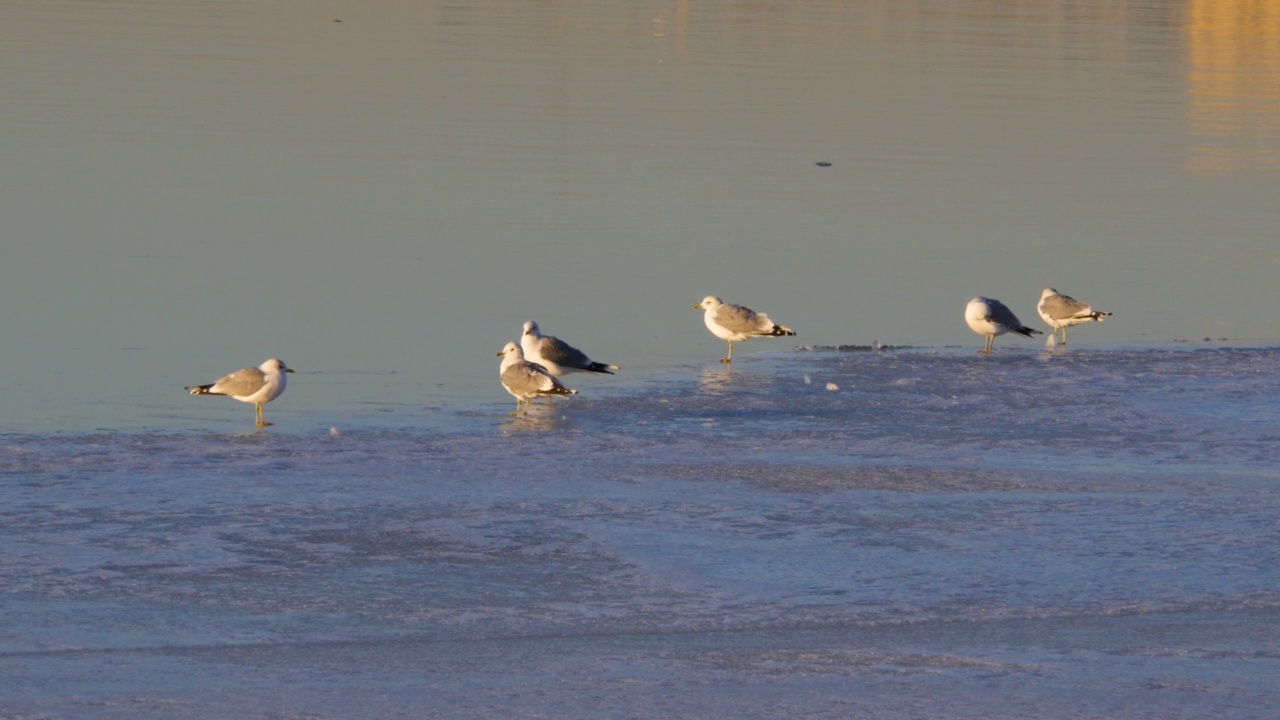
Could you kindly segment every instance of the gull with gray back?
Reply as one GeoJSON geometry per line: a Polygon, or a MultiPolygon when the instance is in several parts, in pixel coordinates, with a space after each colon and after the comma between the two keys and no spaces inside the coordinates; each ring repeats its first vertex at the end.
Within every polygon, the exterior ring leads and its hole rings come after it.
{"type": "Polygon", "coordinates": [[[1045,288],[1038,304],[1037,310],[1042,319],[1054,329],[1055,338],[1060,329],[1062,338],[1061,344],[1066,346],[1066,331],[1068,327],[1087,322],[1099,322],[1113,313],[1093,310],[1091,306],[1059,292],[1053,288],[1045,288]]]}
{"type": "Polygon", "coordinates": [[[612,374],[612,370],[620,370],[618,366],[594,361],[583,352],[556,337],[542,334],[537,322],[531,320],[524,323],[521,339],[521,345],[525,360],[540,365],[553,375],[558,377],[575,372],[590,372],[612,374]]]}
{"type": "Polygon", "coordinates": [[[976,297],[967,304],[965,312],[965,319],[968,325],[974,332],[984,336],[986,340],[985,347],[981,352],[990,354],[995,336],[1011,332],[1029,337],[1042,332],[1025,326],[1007,306],[997,300],[984,297],[976,297]]]}
{"type": "Polygon", "coordinates": [[[713,334],[729,342],[729,350],[726,358],[721,359],[721,363],[732,363],[733,343],[755,337],[793,336],[797,334],[790,328],[776,323],[763,313],[757,313],[747,307],[725,303],[718,296],[707,296],[693,309],[704,309],[704,324],[713,334]]]}
{"type": "Polygon", "coordinates": [[[513,342],[508,342],[497,355],[503,359],[500,365],[500,380],[505,389],[517,399],[517,409],[511,415],[526,415],[533,398],[538,396],[573,395],[578,391],[566,388],[559,380],[540,365],[527,361],[524,357],[520,346],[513,342]]]}
{"type": "Polygon", "coordinates": [[[226,375],[211,384],[187,387],[186,390],[192,395],[224,395],[239,401],[254,404],[256,427],[264,427],[270,425],[264,419],[264,405],[280,396],[286,389],[286,374],[295,372],[277,358],[270,358],[257,367],[247,367],[226,375]]]}

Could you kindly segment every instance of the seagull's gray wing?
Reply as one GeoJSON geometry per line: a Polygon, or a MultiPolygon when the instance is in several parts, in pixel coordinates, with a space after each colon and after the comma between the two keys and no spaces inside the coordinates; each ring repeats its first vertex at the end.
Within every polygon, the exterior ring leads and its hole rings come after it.
{"type": "Polygon", "coordinates": [[[756,313],[750,309],[742,306],[730,304],[721,304],[714,312],[713,318],[716,323],[730,332],[741,334],[747,334],[770,333],[773,323],[767,317],[756,313]]]}
{"type": "Polygon", "coordinates": [[[259,391],[267,382],[265,374],[258,367],[248,367],[223,376],[208,391],[213,394],[222,394],[234,397],[245,397],[259,391]]]}
{"type": "Polygon", "coordinates": [[[502,382],[510,391],[519,396],[528,397],[539,393],[554,392],[559,382],[539,365],[526,361],[511,364],[501,375],[502,382]]]}
{"type": "Polygon", "coordinates": [[[1022,323],[1011,310],[1000,301],[989,298],[987,303],[989,320],[1004,326],[1013,331],[1017,331],[1023,327],[1022,323]]]}
{"type": "Polygon", "coordinates": [[[1061,320],[1077,317],[1089,317],[1092,313],[1092,307],[1069,296],[1057,294],[1045,298],[1041,305],[1041,310],[1052,319],[1061,320]]]}
{"type": "Polygon", "coordinates": [[[579,369],[589,369],[593,363],[586,354],[555,337],[542,337],[539,346],[539,351],[542,357],[557,365],[579,369]]]}

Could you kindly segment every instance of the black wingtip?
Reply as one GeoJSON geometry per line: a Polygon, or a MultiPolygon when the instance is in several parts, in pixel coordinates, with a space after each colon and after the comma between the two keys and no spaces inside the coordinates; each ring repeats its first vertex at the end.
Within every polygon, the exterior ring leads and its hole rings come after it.
{"type": "Polygon", "coordinates": [[[609,374],[614,374],[608,364],[596,362],[594,362],[585,369],[593,372],[609,374]]]}
{"type": "Polygon", "coordinates": [[[1016,332],[1030,338],[1035,334],[1043,334],[1041,331],[1026,327],[1024,327],[1016,331],[1016,332]]]}

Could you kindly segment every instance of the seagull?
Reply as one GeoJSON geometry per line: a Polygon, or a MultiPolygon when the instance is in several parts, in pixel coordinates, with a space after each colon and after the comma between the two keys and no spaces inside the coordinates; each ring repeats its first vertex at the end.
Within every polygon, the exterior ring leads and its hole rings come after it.
{"type": "Polygon", "coordinates": [[[543,335],[537,323],[531,320],[524,323],[521,342],[524,358],[528,361],[540,365],[552,375],[559,377],[569,373],[582,371],[611,374],[613,370],[619,370],[619,366],[592,361],[586,354],[555,337],[543,335]]]}
{"type": "Polygon", "coordinates": [[[998,300],[981,297],[977,297],[968,302],[965,312],[965,321],[974,332],[985,336],[986,342],[983,353],[990,353],[995,336],[1011,332],[1030,337],[1034,334],[1043,334],[1039,331],[1024,326],[1014,313],[998,300]]]}
{"type": "Polygon", "coordinates": [[[286,366],[284,362],[276,358],[270,358],[257,367],[247,367],[221,377],[215,383],[184,388],[192,395],[224,395],[240,401],[255,404],[256,427],[263,427],[271,425],[264,420],[264,405],[283,394],[286,388],[286,374],[295,372],[286,366]]]}
{"type": "Polygon", "coordinates": [[[733,346],[734,341],[742,341],[754,337],[777,336],[793,336],[797,333],[788,327],[777,324],[765,314],[755,312],[744,306],[723,303],[718,296],[707,296],[694,309],[705,309],[704,321],[707,327],[713,334],[729,342],[729,352],[726,358],[721,359],[721,363],[731,363],[733,346]]]}
{"type": "Polygon", "coordinates": [[[532,399],[537,396],[566,395],[577,395],[577,390],[567,389],[559,380],[540,365],[525,360],[521,346],[509,341],[497,355],[504,358],[500,366],[500,378],[504,387],[509,393],[517,398],[517,410],[510,415],[522,414],[521,409],[523,404],[523,414],[527,414],[532,399]]]}
{"type": "Polygon", "coordinates": [[[1066,345],[1066,331],[1068,327],[1087,322],[1101,322],[1105,316],[1110,316],[1111,312],[1094,311],[1091,306],[1066,295],[1060,294],[1055,288],[1045,288],[1037,307],[1038,313],[1045,322],[1053,328],[1055,338],[1060,328],[1062,335],[1061,344],[1066,345]]]}

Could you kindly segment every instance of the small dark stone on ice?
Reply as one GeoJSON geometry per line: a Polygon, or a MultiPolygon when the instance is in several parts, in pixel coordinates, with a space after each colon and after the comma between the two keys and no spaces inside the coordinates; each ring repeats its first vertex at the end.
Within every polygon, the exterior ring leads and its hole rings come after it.
{"type": "Polygon", "coordinates": [[[832,166],[832,162],[821,161],[816,163],[815,164],[819,167],[828,167],[832,166]]]}

